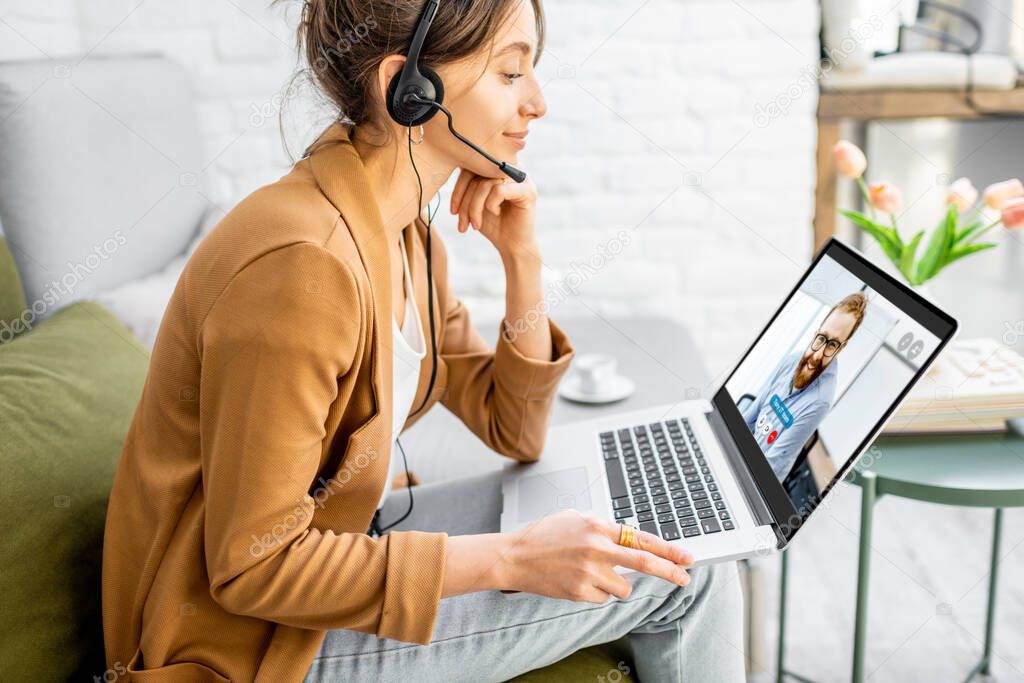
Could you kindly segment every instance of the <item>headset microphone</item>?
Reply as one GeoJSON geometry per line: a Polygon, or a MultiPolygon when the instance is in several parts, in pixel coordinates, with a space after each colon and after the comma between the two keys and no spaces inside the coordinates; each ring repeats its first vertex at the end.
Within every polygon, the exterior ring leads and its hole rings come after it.
{"type": "Polygon", "coordinates": [[[427,99],[413,93],[407,96],[405,100],[434,107],[443,112],[447,118],[448,124],[448,128],[455,137],[491,162],[498,166],[499,169],[517,183],[521,183],[525,180],[526,176],[525,172],[505,162],[499,161],[456,131],[453,125],[453,121],[451,113],[442,105],[436,101],[427,99]]]}

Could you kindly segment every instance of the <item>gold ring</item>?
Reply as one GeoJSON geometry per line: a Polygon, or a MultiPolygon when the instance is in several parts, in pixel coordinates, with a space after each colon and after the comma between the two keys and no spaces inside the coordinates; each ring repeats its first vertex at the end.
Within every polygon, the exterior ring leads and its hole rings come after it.
{"type": "Polygon", "coordinates": [[[636,529],[628,524],[622,523],[619,524],[620,530],[618,544],[628,547],[633,548],[637,547],[635,543],[636,539],[636,529]]]}

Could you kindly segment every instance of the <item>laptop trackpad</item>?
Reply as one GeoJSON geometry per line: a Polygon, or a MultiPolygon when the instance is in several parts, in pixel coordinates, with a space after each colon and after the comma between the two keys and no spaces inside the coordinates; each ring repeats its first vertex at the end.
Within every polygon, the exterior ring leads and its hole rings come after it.
{"type": "Polygon", "coordinates": [[[564,509],[572,508],[583,512],[591,510],[590,485],[587,478],[587,469],[583,466],[525,476],[520,479],[518,485],[518,510],[519,522],[529,522],[564,509]]]}

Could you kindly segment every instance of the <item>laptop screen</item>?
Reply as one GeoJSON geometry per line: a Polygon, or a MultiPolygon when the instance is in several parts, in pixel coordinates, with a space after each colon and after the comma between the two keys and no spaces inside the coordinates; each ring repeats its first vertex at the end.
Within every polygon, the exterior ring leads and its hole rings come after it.
{"type": "Polygon", "coordinates": [[[824,249],[726,381],[718,396],[727,400],[732,418],[726,421],[754,472],[776,480],[770,487],[777,495],[780,487],[793,509],[792,531],[803,522],[833,484],[845,472],[954,331],[955,322],[835,240],[824,249]]]}

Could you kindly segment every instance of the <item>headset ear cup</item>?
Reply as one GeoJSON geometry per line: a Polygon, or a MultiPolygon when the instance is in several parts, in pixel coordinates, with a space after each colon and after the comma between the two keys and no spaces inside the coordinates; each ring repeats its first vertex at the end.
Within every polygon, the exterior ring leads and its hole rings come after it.
{"type": "MultiPolygon", "coordinates": [[[[399,86],[401,74],[399,71],[392,79],[388,87],[386,105],[388,112],[392,119],[403,126],[417,126],[430,120],[437,112],[436,108],[425,105],[418,106],[404,116],[394,107],[394,96],[399,86]]],[[[419,82],[427,86],[426,80],[433,86],[434,94],[433,100],[439,104],[443,104],[444,94],[444,87],[441,78],[434,70],[420,65],[419,70],[424,80],[419,82]]],[[[427,89],[421,86],[420,90],[428,94],[427,89]]]]}
{"type": "MultiPolygon", "coordinates": [[[[444,89],[443,81],[436,71],[428,67],[420,66],[421,73],[431,82],[434,87],[435,92],[434,101],[438,104],[443,104],[445,94],[444,89]]],[[[430,111],[432,117],[439,110],[431,106],[430,111]]]]}
{"type": "MultiPolygon", "coordinates": [[[[443,104],[444,94],[444,88],[443,83],[439,75],[431,68],[420,65],[419,70],[422,76],[426,79],[433,85],[434,93],[433,101],[439,104],[443,104]]],[[[425,123],[435,116],[438,111],[435,107],[424,105],[417,110],[413,119],[408,125],[411,126],[417,126],[425,123]]]]}

